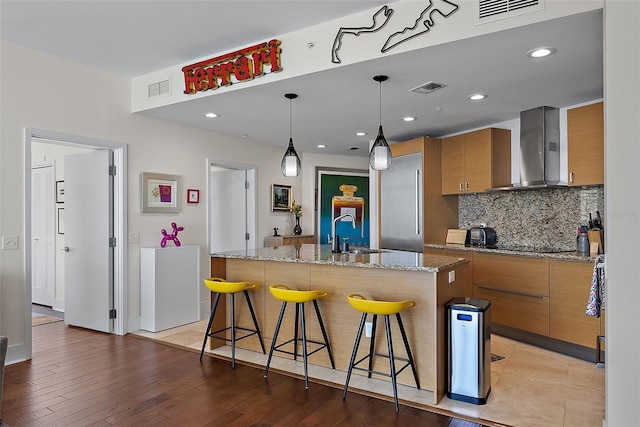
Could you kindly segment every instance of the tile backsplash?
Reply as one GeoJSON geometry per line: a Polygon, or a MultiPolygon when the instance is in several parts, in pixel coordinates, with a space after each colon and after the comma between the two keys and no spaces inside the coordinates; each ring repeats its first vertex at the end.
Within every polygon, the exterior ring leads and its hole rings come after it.
{"type": "Polygon", "coordinates": [[[579,188],[560,188],[480,193],[459,196],[459,227],[465,229],[485,223],[487,227],[491,227],[496,230],[499,245],[509,246],[548,247],[564,250],[576,250],[577,226],[587,225],[590,212],[595,217],[596,210],[604,214],[604,186],[579,188]]]}

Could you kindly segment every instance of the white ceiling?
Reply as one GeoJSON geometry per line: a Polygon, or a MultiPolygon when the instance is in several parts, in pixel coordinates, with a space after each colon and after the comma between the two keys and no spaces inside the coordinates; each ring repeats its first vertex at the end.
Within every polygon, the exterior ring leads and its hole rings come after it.
{"type": "MultiPolygon", "coordinates": [[[[385,73],[390,79],[382,85],[382,119],[385,135],[389,141],[399,141],[422,135],[441,136],[517,118],[520,111],[543,105],[562,107],[583,103],[603,96],[602,14],[590,12],[403,54],[383,57],[374,61],[336,68],[324,72],[215,95],[146,112],[152,116],[285,147],[289,136],[289,101],[283,96],[290,91],[299,95],[292,105],[294,143],[298,151],[366,156],[368,143],[377,134],[379,88],[372,76],[385,73]],[[525,53],[538,45],[558,48],[556,55],[536,61],[526,58],[525,53]],[[410,89],[429,81],[445,83],[448,87],[427,95],[413,93],[410,89]],[[478,92],[489,94],[487,100],[471,103],[466,96],[478,92]],[[222,115],[217,119],[204,119],[203,112],[214,111],[222,115]],[[417,121],[407,123],[399,120],[406,115],[417,116],[417,121]],[[369,134],[360,138],[353,134],[362,129],[369,134]],[[317,149],[316,144],[327,144],[327,149],[317,149]]],[[[145,1],[20,1],[0,0],[0,34],[3,39],[128,77],[132,77],[226,51],[347,15],[387,4],[393,7],[393,1],[316,1],[312,0],[282,1],[145,1]]]]}

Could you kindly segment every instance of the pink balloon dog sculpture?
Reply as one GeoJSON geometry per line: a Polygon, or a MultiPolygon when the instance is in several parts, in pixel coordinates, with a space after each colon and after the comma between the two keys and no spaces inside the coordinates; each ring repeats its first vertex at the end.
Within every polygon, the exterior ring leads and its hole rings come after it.
{"type": "Polygon", "coordinates": [[[171,225],[173,229],[172,234],[167,234],[167,231],[164,229],[160,230],[163,236],[161,243],[161,247],[165,247],[167,241],[173,241],[176,247],[182,246],[177,236],[179,231],[185,230],[182,226],[178,227],[176,223],[172,221],[171,225]]]}

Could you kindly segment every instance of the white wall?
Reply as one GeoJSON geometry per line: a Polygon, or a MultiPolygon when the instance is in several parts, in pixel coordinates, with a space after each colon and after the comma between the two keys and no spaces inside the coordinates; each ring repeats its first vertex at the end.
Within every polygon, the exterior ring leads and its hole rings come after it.
{"type": "MultiPolygon", "coordinates": [[[[176,124],[130,113],[129,80],[11,43],[2,41],[1,83],[2,95],[2,114],[0,118],[0,171],[0,234],[20,236],[20,249],[16,251],[0,251],[0,333],[8,335],[10,345],[9,360],[19,360],[25,341],[25,295],[24,222],[24,128],[28,127],[128,144],[128,231],[140,233],[140,243],[129,244],[128,275],[129,286],[128,309],[130,329],[136,327],[140,312],[139,247],[159,245],[161,237],[160,230],[175,221],[186,229],[180,235],[182,243],[201,246],[201,278],[209,275],[209,258],[207,252],[206,203],[207,158],[220,162],[253,164],[257,165],[258,209],[257,231],[259,236],[269,235],[273,226],[285,228],[289,215],[270,213],[270,190],[273,183],[292,185],[294,194],[302,192],[302,177],[284,179],[280,170],[280,162],[285,149],[176,124]],[[201,189],[200,204],[182,204],[182,212],[178,214],[144,214],[140,212],[140,198],[139,176],[142,171],[181,175],[184,188],[201,189]]],[[[339,156],[327,158],[327,162],[339,161],[339,156]]]]}
{"type": "Polygon", "coordinates": [[[605,25],[605,183],[606,275],[606,418],[608,427],[640,426],[640,330],[640,318],[637,313],[640,303],[640,250],[638,243],[640,239],[640,170],[638,166],[640,160],[640,1],[606,0],[604,13],[605,25]]]}

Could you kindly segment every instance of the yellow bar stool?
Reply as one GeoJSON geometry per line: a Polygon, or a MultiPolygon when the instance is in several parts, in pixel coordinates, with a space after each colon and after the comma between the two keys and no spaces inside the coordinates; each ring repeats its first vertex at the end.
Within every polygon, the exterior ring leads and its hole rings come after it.
{"type": "Polygon", "coordinates": [[[200,357],[200,361],[202,359],[208,337],[231,342],[232,360],[232,368],[235,368],[235,345],[236,341],[255,335],[258,336],[261,347],[264,354],[266,353],[261,334],[255,313],[251,303],[248,291],[257,287],[257,284],[253,282],[232,282],[219,278],[210,278],[204,280],[205,286],[212,292],[216,293],[213,307],[205,334],[200,357]],[[230,295],[231,321],[231,326],[214,331],[210,331],[221,294],[226,294],[230,295]],[[236,326],[235,321],[235,293],[243,292],[252,317],[255,329],[250,329],[242,327],[236,326]],[[231,330],[231,339],[225,336],[215,335],[228,330],[231,330]],[[236,337],[236,330],[240,330],[248,333],[240,337],[236,337]]]}
{"type": "Polygon", "coordinates": [[[284,353],[294,356],[294,360],[297,360],[298,352],[298,342],[302,341],[302,354],[304,367],[305,389],[308,389],[308,368],[307,361],[309,356],[324,348],[328,349],[327,350],[332,368],[335,369],[335,366],[325,327],[321,316],[317,302],[318,298],[325,297],[330,294],[324,290],[314,290],[306,291],[294,290],[284,285],[273,285],[269,288],[272,295],[279,300],[283,301],[274,334],[265,370],[264,377],[267,377],[272,356],[274,351],[278,351],[284,353]],[[278,345],[276,343],[287,304],[290,302],[296,304],[294,334],[294,338],[278,345]],[[324,342],[320,342],[307,339],[306,330],[304,304],[308,302],[313,302],[314,307],[324,340],[324,342]],[[281,349],[284,346],[293,342],[293,352],[281,349]],[[312,351],[308,352],[307,343],[320,345],[312,351]],[[300,323],[302,337],[299,339],[298,324],[300,323]]]}
{"type": "Polygon", "coordinates": [[[347,374],[343,395],[345,400],[350,379],[353,369],[367,372],[370,379],[372,373],[391,377],[394,397],[395,411],[399,412],[396,376],[407,367],[411,366],[417,388],[421,389],[419,383],[414,361],[400,315],[401,311],[415,306],[415,301],[386,301],[368,300],[360,294],[353,294],[346,297],[353,308],[363,313],[357,335],[347,374]],[[407,358],[395,357],[393,350],[389,316],[395,314],[407,353],[407,358]],[[375,353],[376,324],[378,315],[384,316],[388,350],[388,355],[375,353]],[[358,349],[368,314],[372,314],[373,318],[369,354],[356,361],[358,349]],[[390,368],[390,374],[372,370],[374,356],[389,358],[390,368]],[[406,362],[400,369],[396,369],[395,360],[406,362]],[[356,366],[368,359],[368,368],[363,368],[356,366]]]}

